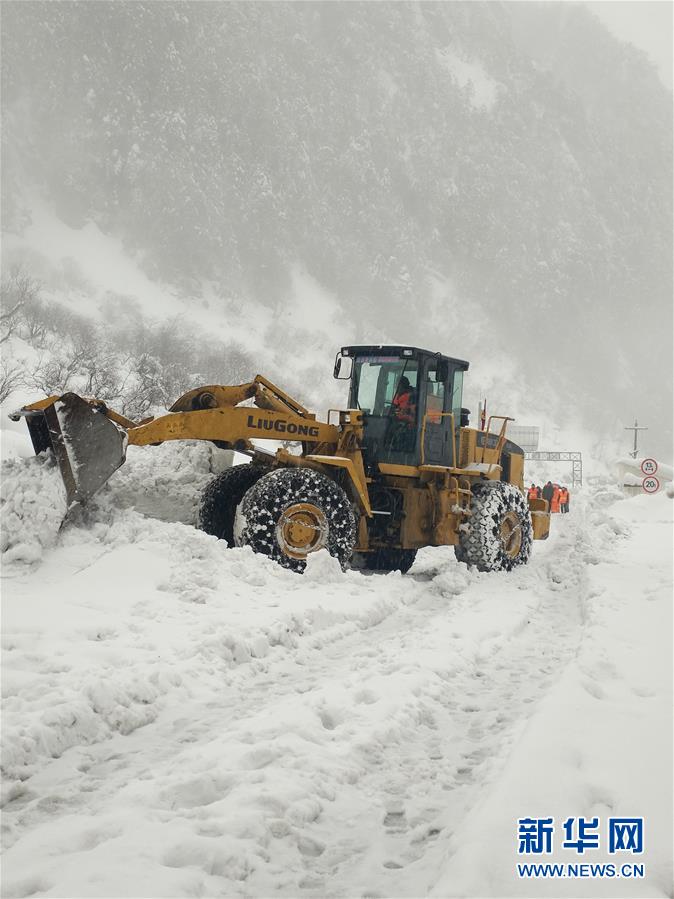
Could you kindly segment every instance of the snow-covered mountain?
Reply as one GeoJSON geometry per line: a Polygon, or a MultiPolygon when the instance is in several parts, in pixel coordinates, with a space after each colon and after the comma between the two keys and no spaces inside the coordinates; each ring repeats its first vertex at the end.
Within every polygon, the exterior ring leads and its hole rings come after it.
{"type": "MultiPolygon", "coordinates": [[[[636,414],[649,424],[647,452],[671,455],[671,100],[644,55],[612,38],[580,4],[443,4],[144,4],[7,4],[3,13],[3,221],[7,266],[18,261],[50,290],[59,280],[70,301],[88,310],[107,279],[112,319],[131,298],[143,315],[182,316],[182,325],[205,327],[235,353],[254,356],[246,368],[283,373],[285,382],[317,385],[313,404],[333,402],[329,360],[339,342],[403,340],[472,359],[476,399],[479,386],[503,411],[519,413],[519,393],[533,401],[521,414],[540,416],[611,441],[636,414]],[[100,235],[116,243],[119,264],[104,271],[89,252],[100,235]]],[[[222,381],[241,367],[222,364],[222,381]]]]}

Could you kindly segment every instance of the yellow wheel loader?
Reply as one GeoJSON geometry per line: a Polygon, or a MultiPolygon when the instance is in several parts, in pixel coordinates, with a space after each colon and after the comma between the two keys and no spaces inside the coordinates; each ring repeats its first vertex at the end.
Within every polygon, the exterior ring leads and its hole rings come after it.
{"type": "Polygon", "coordinates": [[[100,401],[68,393],[27,405],[11,416],[15,420],[25,416],[36,454],[51,449],[64,481],[69,508],[87,502],[125,460],[127,445],[151,446],[170,440],[203,440],[250,455],[250,463],[228,468],[208,485],[202,497],[197,526],[231,545],[247,545],[296,571],[303,571],[309,554],[325,547],[345,568],[353,558],[368,569],[408,571],[419,547],[454,545],[457,559],[484,571],[509,570],[528,561],[533,540],[548,537],[550,516],[546,500],[526,499],[523,483],[524,452],[506,438],[507,416],[492,416],[483,430],[471,428],[462,401],[463,378],[468,362],[410,346],[345,346],[337,355],[333,376],[351,382],[347,410],[330,410],[325,423],[261,375],[246,385],[197,387],[180,397],[166,415],[136,423],[116,413],[100,401]],[[252,443],[262,437],[286,444],[272,453],[252,443]]]}

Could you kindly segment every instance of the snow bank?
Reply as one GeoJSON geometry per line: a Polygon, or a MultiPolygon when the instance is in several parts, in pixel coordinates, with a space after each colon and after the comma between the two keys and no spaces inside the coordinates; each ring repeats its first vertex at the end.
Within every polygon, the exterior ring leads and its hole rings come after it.
{"type": "MultiPolygon", "coordinates": [[[[3,764],[10,777],[23,780],[46,762],[73,746],[97,743],[116,733],[127,734],[157,719],[168,695],[182,703],[231,668],[265,658],[277,647],[283,652],[297,648],[300,637],[311,651],[378,623],[395,609],[399,601],[385,602],[378,591],[361,590],[361,575],[345,574],[328,554],[316,554],[307,580],[246,549],[230,550],[220,541],[181,523],[161,522],[120,506],[112,486],[104,498],[88,510],[86,525],[73,523],[61,533],[58,554],[45,556],[35,577],[15,568],[4,613],[6,670],[3,687],[6,706],[3,764]]],[[[147,490],[141,466],[129,477],[147,490]]],[[[161,458],[175,460],[170,452],[161,458]]]]}
{"type": "MultiPolygon", "coordinates": [[[[3,461],[7,461],[17,458],[30,458],[35,454],[28,434],[24,431],[19,433],[13,429],[5,428],[4,426],[0,428],[0,456],[3,461]]],[[[4,413],[0,410],[0,415],[4,413]]]]}
{"type": "MultiPolygon", "coordinates": [[[[202,490],[220,467],[220,456],[225,454],[205,441],[165,443],[157,447],[129,447],[127,461],[94,498],[86,509],[87,523],[109,520],[120,509],[131,509],[153,518],[194,524],[202,490]]],[[[66,512],[65,490],[57,467],[51,455],[25,456],[25,442],[17,441],[17,456],[8,453],[2,464],[2,485],[1,492],[2,514],[0,545],[4,563],[38,561],[44,552],[56,545],[66,512]]]]}
{"type": "Polygon", "coordinates": [[[201,492],[220,469],[220,457],[226,454],[207,441],[170,441],[158,446],[138,447],[128,446],[126,462],[112,477],[96,502],[100,505],[105,503],[107,508],[129,508],[149,517],[167,521],[178,521],[188,524],[195,524],[201,492]]]}
{"type": "Polygon", "coordinates": [[[37,562],[45,550],[55,546],[66,511],[65,490],[58,470],[51,455],[43,454],[37,457],[11,459],[2,463],[2,485],[0,489],[1,516],[0,549],[3,555],[3,562],[37,562]]]}

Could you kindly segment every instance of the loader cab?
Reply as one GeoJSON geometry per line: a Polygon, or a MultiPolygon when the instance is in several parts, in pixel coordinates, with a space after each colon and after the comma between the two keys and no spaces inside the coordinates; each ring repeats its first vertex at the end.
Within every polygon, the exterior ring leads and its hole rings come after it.
{"type": "Polygon", "coordinates": [[[370,471],[380,463],[414,466],[425,464],[456,466],[457,438],[461,420],[463,373],[469,367],[467,362],[413,347],[391,346],[355,346],[342,348],[335,365],[335,377],[350,377],[349,408],[362,410],[365,414],[365,460],[370,471]]]}

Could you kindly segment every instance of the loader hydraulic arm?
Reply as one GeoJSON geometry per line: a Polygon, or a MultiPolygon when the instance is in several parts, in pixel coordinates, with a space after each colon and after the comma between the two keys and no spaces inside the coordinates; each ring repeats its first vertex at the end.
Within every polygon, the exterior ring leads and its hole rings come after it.
{"type": "Polygon", "coordinates": [[[12,415],[15,420],[25,416],[36,454],[51,449],[59,467],[66,489],[68,507],[76,502],[86,502],[125,461],[127,445],[146,446],[173,440],[205,440],[236,449],[249,449],[252,438],[297,441],[316,448],[337,447],[341,432],[340,427],[317,421],[315,415],[259,374],[252,382],[236,386],[212,385],[195,389],[181,396],[166,415],[136,423],[110,409],[100,400],[84,398],[72,393],[49,397],[27,406],[12,415]],[[238,405],[252,399],[253,405],[238,405]]]}
{"type": "Polygon", "coordinates": [[[320,422],[312,418],[304,418],[290,411],[276,411],[254,407],[227,406],[193,411],[173,412],[127,430],[129,445],[144,446],[171,440],[191,439],[217,441],[233,446],[252,439],[292,440],[315,444],[321,443],[334,444],[338,442],[340,431],[338,427],[320,422]]]}
{"type": "Polygon", "coordinates": [[[258,408],[281,412],[289,412],[300,417],[315,420],[315,415],[267,379],[258,374],[251,382],[236,386],[211,385],[194,389],[182,395],[170,408],[170,412],[183,412],[217,408],[230,408],[251,398],[258,408]]]}
{"type": "Polygon", "coordinates": [[[175,439],[199,439],[216,441],[234,446],[255,439],[295,440],[313,444],[338,444],[340,428],[317,421],[315,415],[263,376],[257,375],[251,382],[233,387],[212,385],[191,390],[179,398],[172,406],[169,414],[127,429],[129,444],[141,446],[175,439]],[[239,406],[247,400],[252,400],[255,406],[239,406]]]}

